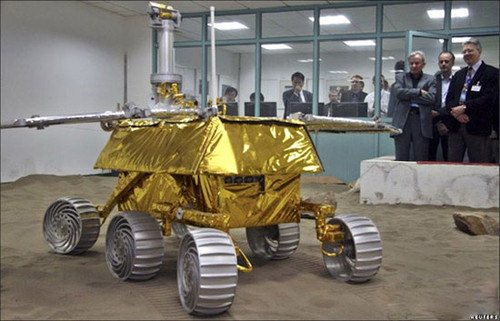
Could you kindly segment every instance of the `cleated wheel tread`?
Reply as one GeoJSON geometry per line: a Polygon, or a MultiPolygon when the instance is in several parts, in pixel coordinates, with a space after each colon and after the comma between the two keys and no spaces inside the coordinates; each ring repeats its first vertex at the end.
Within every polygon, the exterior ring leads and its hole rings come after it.
{"type": "MultiPolygon", "coordinates": [[[[344,250],[340,255],[333,257],[323,255],[325,265],[329,273],[334,277],[343,281],[356,283],[365,282],[371,279],[378,271],[381,265],[382,259],[382,242],[377,228],[371,220],[365,217],[354,214],[348,214],[344,215],[338,215],[330,220],[328,224],[340,224],[345,235],[345,239],[340,244],[344,245],[344,250]]],[[[328,252],[338,252],[339,248],[339,244],[335,243],[323,243],[323,249],[328,252]]]]}
{"type": "Polygon", "coordinates": [[[91,248],[97,240],[100,228],[100,219],[96,207],[86,199],[75,197],[65,197],[57,200],[49,206],[45,213],[43,224],[43,235],[50,248],[55,252],[61,254],[79,254],[84,252],[91,248]]]}
{"type": "Polygon", "coordinates": [[[134,280],[146,280],[155,276],[160,269],[163,260],[164,252],[163,238],[159,224],[153,217],[145,213],[132,211],[120,213],[114,217],[109,224],[106,239],[106,260],[108,268],[114,277],[123,280],[129,279],[134,280]]]}
{"type": "Polygon", "coordinates": [[[215,229],[201,228],[188,232],[181,241],[177,266],[177,280],[180,299],[183,307],[188,313],[198,315],[213,315],[223,313],[229,309],[234,299],[238,275],[236,254],[231,238],[225,233],[215,229]]]}
{"type": "Polygon", "coordinates": [[[285,259],[289,257],[297,250],[300,239],[300,229],[298,223],[284,223],[276,225],[263,227],[254,227],[246,228],[246,232],[247,240],[252,251],[256,255],[265,259],[285,259]]]}

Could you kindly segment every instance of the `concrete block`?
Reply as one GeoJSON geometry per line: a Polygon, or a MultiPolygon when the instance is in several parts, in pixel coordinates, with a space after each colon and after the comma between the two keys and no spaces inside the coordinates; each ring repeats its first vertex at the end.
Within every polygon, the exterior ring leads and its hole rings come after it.
{"type": "Polygon", "coordinates": [[[420,205],[444,205],[465,206],[473,208],[499,208],[499,164],[478,164],[434,162],[427,162],[423,163],[394,161],[393,155],[361,161],[360,180],[360,202],[367,204],[397,204],[402,203],[420,205]]]}

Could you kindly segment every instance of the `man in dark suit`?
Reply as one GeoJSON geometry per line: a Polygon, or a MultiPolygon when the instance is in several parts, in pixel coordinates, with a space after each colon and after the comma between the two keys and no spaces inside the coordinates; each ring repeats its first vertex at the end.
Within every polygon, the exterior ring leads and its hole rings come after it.
{"type": "Polygon", "coordinates": [[[364,86],[363,79],[363,77],[359,75],[353,75],[351,78],[351,89],[342,93],[341,96],[341,102],[364,102],[364,100],[367,95],[367,93],[362,91],[364,86]]]}
{"type": "Polygon", "coordinates": [[[480,59],[482,48],[480,42],[476,39],[472,38],[463,43],[463,58],[468,67],[460,69],[452,79],[446,100],[446,110],[453,117],[449,125],[449,149],[448,153],[449,161],[462,163],[466,148],[470,162],[476,162],[480,163],[489,162],[490,154],[490,137],[492,126],[492,114],[498,111],[498,77],[499,69],[486,64],[480,59]]]}
{"type": "Polygon", "coordinates": [[[436,91],[435,82],[435,77],[431,75],[422,73],[425,66],[425,56],[423,52],[419,51],[414,51],[409,56],[408,60],[411,72],[398,74],[396,77],[396,82],[394,86],[394,93],[396,94],[397,100],[393,116],[392,125],[404,131],[400,134],[392,136],[395,141],[396,161],[410,161],[410,147],[413,146],[413,152],[416,161],[423,161],[428,160],[429,141],[432,137],[432,114],[431,112],[435,105],[435,95],[436,91]]]}
{"type": "Polygon", "coordinates": [[[290,102],[312,102],[312,93],[306,90],[302,89],[304,84],[305,78],[303,74],[299,72],[295,72],[291,77],[293,88],[287,91],[283,92],[283,102],[285,109],[283,118],[286,118],[290,113],[290,102]]]}
{"type": "MultiPolygon", "coordinates": [[[[397,99],[394,87],[395,85],[395,81],[390,87],[389,91],[390,93],[388,107],[387,115],[388,117],[392,117],[394,113],[395,106],[397,105],[397,99]]],[[[394,67],[395,77],[399,74],[404,73],[404,60],[400,60],[396,62],[394,67]]]]}
{"type": "Polygon", "coordinates": [[[455,57],[453,53],[449,51],[442,51],[438,57],[438,65],[440,70],[436,74],[436,85],[435,110],[432,111],[433,121],[433,137],[430,142],[429,147],[429,161],[436,161],[437,157],[437,151],[440,144],[441,146],[443,160],[447,162],[448,148],[448,131],[446,118],[451,117],[446,114],[446,98],[452,78],[452,68],[455,61],[455,57]]]}

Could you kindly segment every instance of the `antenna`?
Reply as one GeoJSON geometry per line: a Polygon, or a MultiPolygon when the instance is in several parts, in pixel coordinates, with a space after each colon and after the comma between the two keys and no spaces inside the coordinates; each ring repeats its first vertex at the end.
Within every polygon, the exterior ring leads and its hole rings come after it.
{"type": "Polygon", "coordinates": [[[215,41],[215,10],[214,6],[210,6],[211,22],[211,79],[212,87],[211,91],[212,107],[217,107],[217,89],[218,87],[216,79],[216,64],[215,41]]]}

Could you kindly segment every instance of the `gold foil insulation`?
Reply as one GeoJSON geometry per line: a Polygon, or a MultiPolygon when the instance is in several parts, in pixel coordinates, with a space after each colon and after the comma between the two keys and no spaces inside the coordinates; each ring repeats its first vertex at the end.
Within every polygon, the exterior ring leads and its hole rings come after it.
{"type": "Polygon", "coordinates": [[[134,171],[154,173],[166,173],[188,175],[208,174],[231,175],[252,175],[318,173],[323,170],[318,155],[306,129],[300,121],[280,121],[275,119],[252,121],[247,117],[225,117],[213,117],[206,120],[197,120],[193,118],[178,118],[174,120],[141,120],[135,121],[131,120],[123,122],[116,128],[96,162],[95,167],[123,171],[134,171]]]}
{"type": "Polygon", "coordinates": [[[301,122],[270,119],[255,120],[243,117],[220,117],[202,120],[191,118],[181,118],[162,120],[130,120],[123,122],[116,128],[97,161],[95,167],[118,170],[122,172],[118,186],[125,185],[131,174],[143,173],[143,177],[125,195],[121,194],[117,202],[120,210],[134,210],[146,212],[165,222],[177,221],[207,227],[215,227],[225,230],[230,228],[263,226],[300,221],[300,173],[317,173],[323,169],[307,131],[301,122]]]}

